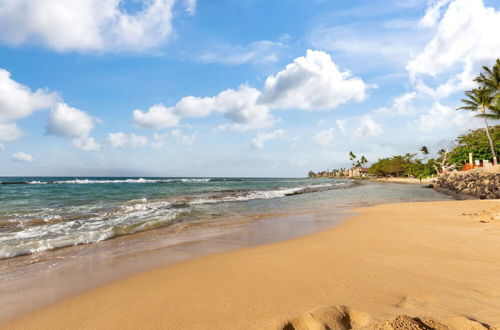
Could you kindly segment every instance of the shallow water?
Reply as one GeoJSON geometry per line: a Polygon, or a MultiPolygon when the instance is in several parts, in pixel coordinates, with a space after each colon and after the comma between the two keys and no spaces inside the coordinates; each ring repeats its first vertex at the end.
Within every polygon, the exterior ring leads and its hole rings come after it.
{"type": "Polygon", "coordinates": [[[260,206],[252,201],[282,198],[280,197],[337,189],[344,189],[353,185],[349,180],[342,180],[219,178],[67,178],[13,177],[0,179],[0,259],[9,258],[69,246],[92,243],[123,235],[131,234],[162,227],[186,228],[190,225],[237,213],[245,213],[260,206]]]}

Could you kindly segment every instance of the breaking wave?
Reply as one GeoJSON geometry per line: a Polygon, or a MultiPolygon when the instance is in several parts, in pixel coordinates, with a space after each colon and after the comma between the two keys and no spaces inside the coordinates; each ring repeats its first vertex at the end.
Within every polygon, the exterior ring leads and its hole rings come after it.
{"type": "MultiPolygon", "coordinates": [[[[290,187],[244,190],[234,190],[229,189],[206,192],[201,192],[185,195],[178,195],[156,199],[139,198],[118,202],[101,201],[87,202],[82,205],[68,205],[49,207],[42,207],[29,210],[0,211],[0,259],[9,258],[64,247],[97,242],[115,237],[172,225],[185,221],[189,222],[197,219],[203,221],[203,213],[196,212],[191,214],[199,205],[207,205],[221,203],[241,202],[253,200],[281,198],[294,195],[348,187],[350,182],[333,181],[328,183],[313,184],[290,187]],[[180,213],[188,216],[179,217],[180,213]]],[[[161,180],[139,179],[120,180],[62,180],[51,182],[55,184],[124,183],[136,183],[157,182],[161,180]]],[[[211,179],[163,179],[164,182],[210,182],[211,179]]],[[[31,184],[45,184],[33,180],[31,184]]]]}

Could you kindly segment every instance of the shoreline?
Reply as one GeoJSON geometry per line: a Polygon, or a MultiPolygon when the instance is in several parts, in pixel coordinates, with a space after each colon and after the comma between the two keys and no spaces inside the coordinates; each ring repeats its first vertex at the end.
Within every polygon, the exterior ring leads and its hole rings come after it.
{"type": "Polygon", "coordinates": [[[157,268],[198,257],[287,240],[317,232],[333,227],[347,217],[347,211],[354,208],[391,202],[414,201],[447,200],[444,196],[433,191],[414,186],[385,183],[358,182],[347,189],[337,189],[307,194],[301,194],[279,199],[258,200],[248,205],[248,202],[222,205],[223,210],[217,217],[210,217],[203,222],[179,223],[180,226],[169,226],[118,237],[96,243],[73,246],[7,259],[0,260],[0,324],[8,320],[58,302],[85,291],[157,268]],[[235,212],[223,211],[227,206],[231,207],[235,212]]]}
{"type": "Polygon", "coordinates": [[[453,329],[480,329],[480,321],[491,327],[500,327],[500,317],[496,311],[500,310],[500,261],[495,254],[500,248],[500,207],[497,201],[475,201],[457,201],[384,204],[352,211],[360,214],[343,221],[339,226],[314,234],[281,242],[247,248],[199,258],[156,269],[88,291],[5,324],[7,329],[28,328],[65,328],[70,324],[82,328],[104,328],[115,327],[132,329],[147,323],[149,328],[230,329],[284,329],[287,325],[300,330],[300,325],[339,324],[348,316],[352,326],[370,328],[393,322],[409,325],[418,317],[427,322],[439,322],[453,329]],[[396,319],[395,315],[408,315],[396,319]]]}
{"type": "Polygon", "coordinates": [[[0,328],[2,323],[53,304],[86,291],[155,269],[204,256],[287,240],[321,231],[336,226],[348,216],[346,206],[337,208],[311,211],[301,210],[291,214],[270,214],[244,217],[240,220],[229,220],[216,226],[204,225],[180,233],[170,232],[168,227],[122,236],[96,243],[67,247],[0,261],[0,272],[2,280],[0,284],[0,328]],[[315,221],[310,221],[313,216],[315,221]]]}

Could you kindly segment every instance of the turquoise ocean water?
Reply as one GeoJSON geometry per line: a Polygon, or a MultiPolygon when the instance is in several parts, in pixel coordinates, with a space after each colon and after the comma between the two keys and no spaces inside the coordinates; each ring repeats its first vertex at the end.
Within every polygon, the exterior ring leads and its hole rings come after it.
{"type": "Polygon", "coordinates": [[[97,242],[115,237],[163,227],[184,228],[190,225],[210,221],[216,223],[218,219],[237,214],[258,214],[301,205],[311,205],[323,201],[333,204],[349,203],[427,200],[444,199],[445,197],[433,191],[416,186],[400,185],[360,184],[351,180],[292,178],[178,178],[86,177],[75,178],[61,177],[0,177],[0,259],[9,258],[63,247],[97,242]]]}

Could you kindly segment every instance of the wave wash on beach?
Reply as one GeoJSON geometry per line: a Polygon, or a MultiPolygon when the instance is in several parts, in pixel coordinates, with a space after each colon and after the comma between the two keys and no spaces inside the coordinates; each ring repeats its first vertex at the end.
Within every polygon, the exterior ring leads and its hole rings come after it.
{"type": "Polygon", "coordinates": [[[179,230],[204,221],[214,213],[231,213],[231,206],[217,206],[216,204],[279,198],[286,196],[336,189],[347,188],[355,184],[348,180],[272,179],[210,178],[2,178],[0,187],[3,206],[0,212],[0,259],[7,258],[69,246],[92,243],[115,237],[168,226],[174,227],[179,230]]]}

